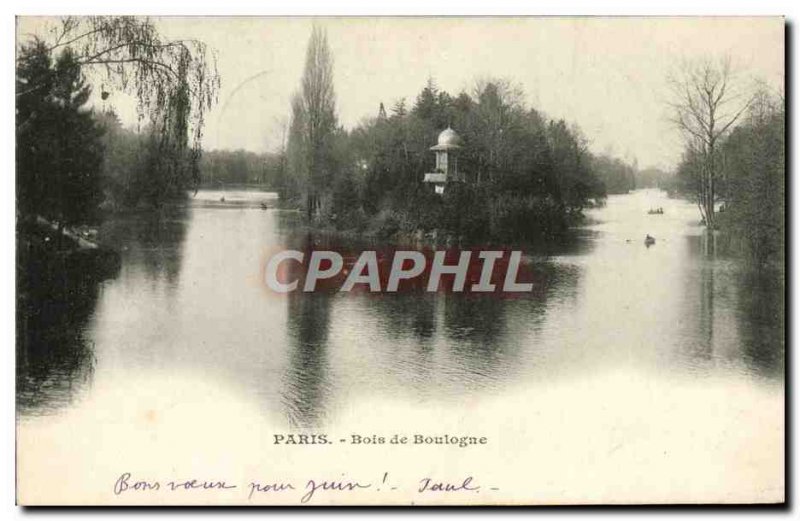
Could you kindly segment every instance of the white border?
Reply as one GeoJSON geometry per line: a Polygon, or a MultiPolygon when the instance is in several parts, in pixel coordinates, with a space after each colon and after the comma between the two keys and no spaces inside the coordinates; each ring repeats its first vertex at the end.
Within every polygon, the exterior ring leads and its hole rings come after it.
{"type": "MultiPolygon", "coordinates": [[[[14,141],[14,15],[93,14],[210,15],[449,15],[677,15],[784,15],[793,27],[792,34],[796,38],[799,2],[787,0],[732,0],[718,1],[674,0],[657,2],[565,0],[553,1],[494,0],[490,1],[408,0],[334,2],[322,0],[297,0],[268,3],[227,0],[223,2],[204,0],[175,4],[157,0],[117,1],[80,0],[68,2],[11,0],[3,3],[0,24],[2,70],[0,115],[2,168],[0,172],[0,251],[2,255],[2,269],[0,273],[0,333],[2,337],[2,405],[0,411],[3,427],[1,432],[0,503],[5,519],[20,519],[27,513],[14,505],[14,311],[14,141]]],[[[665,512],[645,511],[631,512],[633,519],[655,514],[670,519],[688,520],[731,515],[730,511],[693,511],[674,510],[665,512]]],[[[539,518],[572,518],[590,515],[617,516],[620,511],[567,510],[563,511],[534,510],[524,513],[539,518]]],[[[179,513],[175,511],[105,511],[90,514],[104,519],[121,513],[129,518],[165,519],[179,513]]],[[[278,518],[292,518],[324,515],[320,510],[298,513],[250,510],[248,514],[278,518]]],[[[393,515],[427,518],[444,514],[461,517],[466,511],[386,511],[393,515]]],[[[787,517],[792,513],[762,512],[745,510],[736,518],[787,517]]],[[[81,519],[86,515],[85,511],[40,511],[34,515],[59,515],[81,519]]],[[[241,510],[216,510],[200,515],[216,517],[240,514],[241,510]]],[[[793,211],[792,244],[798,241],[797,213],[793,211]]],[[[792,375],[797,376],[797,355],[790,343],[792,375]]],[[[789,494],[796,503],[799,499],[796,474],[789,494]]],[[[797,201],[798,183],[794,181],[790,200],[797,201]]],[[[792,53],[787,72],[795,70],[796,58],[792,53]]],[[[791,152],[797,152],[796,132],[791,139],[791,152]]],[[[478,516],[496,516],[498,512],[478,511],[478,516]]],[[[791,417],[796,417],[798,403],[795,398],[791,417]]],[[[797,319],[800,311],[793,307],[791,319],[797,319]]],[[[350,516],[352,511],[333,511],[338,515],[350,516]]],[[[793,83],[790,95],[794,105],[796,90],[793,83]]],[[[193,516],[200,513],[195,511],[179,514],[193,516]]],[[[795,468],[797,447],[791,465],[795,468]]],[[[788,384],[795,394],[794,380],[788,384]]],[[[797,266],[793,256],[791,271],[797,266]]]]}

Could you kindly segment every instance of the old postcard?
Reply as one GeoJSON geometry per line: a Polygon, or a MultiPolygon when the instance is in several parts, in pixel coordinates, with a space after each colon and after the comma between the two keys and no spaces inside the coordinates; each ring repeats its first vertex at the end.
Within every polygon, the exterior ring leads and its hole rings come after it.
{"type": "Polygon", "coordinates": [[[785,21],[779,17],[330,17],[21,17],[16,19],[16,428],[17,502],[22,505],[497,505],[777,503],[785,502],[785,21]]]}

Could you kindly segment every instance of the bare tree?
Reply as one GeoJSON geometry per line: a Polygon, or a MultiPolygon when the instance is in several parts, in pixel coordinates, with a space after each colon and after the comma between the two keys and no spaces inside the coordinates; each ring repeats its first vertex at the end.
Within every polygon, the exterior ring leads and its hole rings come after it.
{"type": "Polygon", "coordinates": [[[729,133],[753,101],[753,94],[747,94],[742,85],[736,83],[728,57],[719,61],[705,60],[698,62],[685,63],[679,73],[670,78],[672,93],[673,122],[684,135],[687,148],[698,161],[697,203],[708,229],[713,229],[715,220],[715,204],[717,196],[717,182],[723,174],[721,162],[718,158],[720,141],[729,133]]]}

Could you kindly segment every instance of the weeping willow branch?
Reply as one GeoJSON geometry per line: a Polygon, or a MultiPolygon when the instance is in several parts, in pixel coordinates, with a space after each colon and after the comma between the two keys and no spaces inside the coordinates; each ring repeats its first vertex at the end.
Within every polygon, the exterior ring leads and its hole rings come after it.
{"type": "MultiPolygon", "coordinates": [[[[182,126],[189,132],[194,146],[199,147],[206,112],[216,103],[220,83],[215,54],[201,41],[190,39],[169,41],[163,39],[150,19],[128,16],[63,17],[49,32],[52,41],[47,45],[48,52],[53,53],[69,48],[75,52],[79,66],[101,71],[110,89],[116,88],[134,96],[137,101],[137,114],[140,120],[147,119],[152,124],[164,121],[170,105],[180,101],[188,105],[180,111],[186,120],[182,126]]],[[[39,86],[31,85],[28,89],[18,92],[17,97],[33,91],[39,86]]]]}
{"type": "MultiPolygon", "coordinates": [[[[137,100],[136,111],[139,122],[145,120],[160,136],[159,141],[164,146],[173,146],[178,153],[174,157],[183,156],[181,150],[191,147],[188,157],[199,158],[206,112],[218,101],[220,82],[215,54],[201,41],[193,39],[165,40],[150,19],[129,16],[62,17],[49,28],[42,41],[48,54],[53,55],[68,49],[75,55],[78,66],[104,78],[104,91],[116,89],[131,95],[137,100]]],[[[22,89],[18,89],[17,97],[35,93],[43,85],[27,85],[22,89]]],[[[30,59],[31,54],[19,53],[17,60],[18,68],[23,60],[30,59]]],[[[41,82],[46,83],[51,79],[44,77],[41,82]]]]}

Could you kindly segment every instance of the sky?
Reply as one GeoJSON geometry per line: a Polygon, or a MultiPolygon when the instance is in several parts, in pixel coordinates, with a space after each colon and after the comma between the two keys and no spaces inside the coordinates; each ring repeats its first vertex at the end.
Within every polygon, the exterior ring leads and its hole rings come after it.
{"type": "MultiPolygon", "coordinates": [[[[431,76],[441,89],[456,95],[463,90],[470,91],[478,78],[494,77],[512,80],[524,90],[526,105],[579,125],[595,153],[609,153],[640,165],[673,168],[682,150],[680,135],[669,120],[667,77],[685,61],[729,56],[743,86],[757,80],[779,91],[784,84],[784,22],[782,18],[710,17],[706,18],[508,17],[303,18],[249,17],[169,17],[154,19],[160,31],[169,39],[198,38],[216,51],[222,83],[218,104],[207,115],[203,146],[207,149],[243,149],[259,152],[277,149],[282,138],[282,125],[289,117],[289,98],[299,87],[308,37],[315,22],[325,28],[334,58],[334,76],[339,123],[348,129],[377,114],[381,101],[389,108],[401,97],[410,105],[431,76]]],[[[114,91],[109,100],[127,122],[134,123],[133,101],[114,91]]],[[[17,38],[42,31],[47,19],[20,18],[17,38]]]]}

